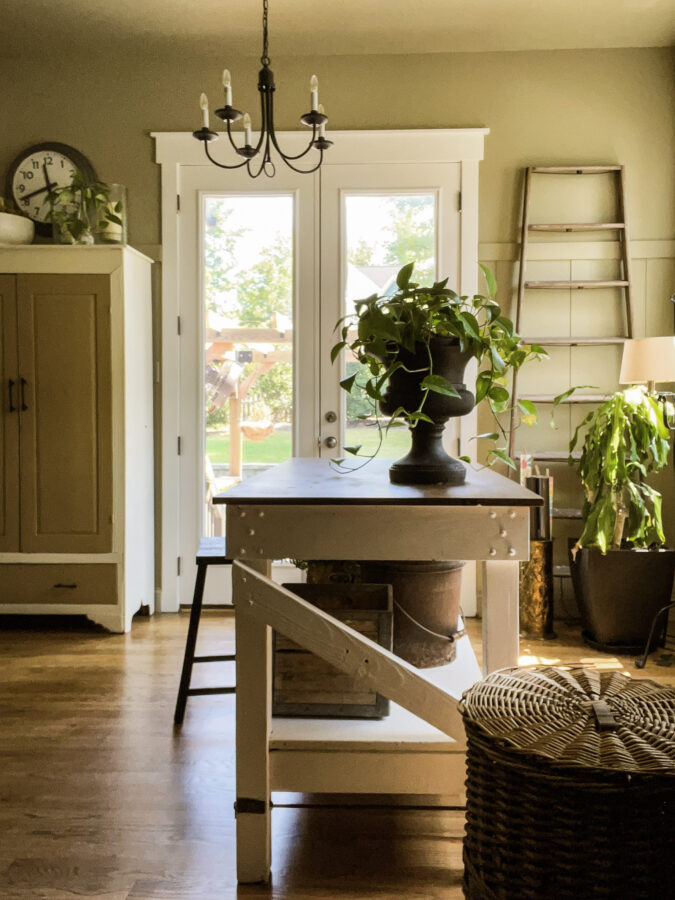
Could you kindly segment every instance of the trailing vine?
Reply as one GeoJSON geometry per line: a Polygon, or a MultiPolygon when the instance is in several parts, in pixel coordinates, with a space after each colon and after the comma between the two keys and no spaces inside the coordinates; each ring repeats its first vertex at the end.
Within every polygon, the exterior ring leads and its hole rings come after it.
{"type": "MultiPolygon", "coordinates": [[[[508,436],[498,417],[510,407],[509,377],[529,360],[548,357],[544,348],[535,344],[523,344],[510,319],[505,316],[495,298],[497,286],[493,273],[485,266],[481,265],[487,289],[487,295],[461,296],[447,286],[448,278],[424,287],[411,281],[414,263],[409,263],[400,270],[396,278],[397,290],[392,296],[373,295],[355,303],[356,311],[340,319],[337,324],[342,338],[331,349],[331,362],[335,362],[343,350],[350,351],[366,369],[365,374],[353,373],[339,382],[347,393],[360,392],[369,398],[380,432],[380,441],[374,455],[378,452],[382,437],[378,406],[391,376],[400,369],[420,373],[421,400],[416,408],[398,407],[391,416],[385,430],[397,424],[396,419],[401,418],[412,428],[420,421],[432,421],[424,410],[430,392],[459,397],[453,385],[434,370],[430,344],[434,337],[457,338],[460,348],[480,363],[475,386],[476,405],[487,400],[494,415],[496,431],[476,436],[496,442],[508,436]],[[429,364],[421,370],[408,369],[401,357],[416,351],[420,345],[426,348],[429,364]]],[[[518,402],[522,420],[531,425],[537,420],[536,404],[522,398],[518,402]]],[[[513,468],[517,467],[504,448],[493,446],[488,453],[489,462],[500,460],[513,468]]],[[[344,448],[355,456],[361,448],[357,446],[344,448]]],[[[358,417],[365,420],[372,417],[364,414],[358,417]]]]}

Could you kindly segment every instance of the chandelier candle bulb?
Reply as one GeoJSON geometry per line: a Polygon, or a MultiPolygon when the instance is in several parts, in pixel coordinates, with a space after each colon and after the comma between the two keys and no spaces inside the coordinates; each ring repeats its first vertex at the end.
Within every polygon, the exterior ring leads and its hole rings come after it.
{"type": "Polygon", "coordinates": [[[243,124],[245,132],[245,143],[247,146],[251,144],[251,118],[249,114],[245,112],[243,119],[243,124]]]}
{"type": "Polygon", "coordinates": [[[209,122],[208,99],[206,93],[201,93],[200,98],[200,107],[202,111],[202,123],[204,128],[209,128],[209,122]]]}
{"type": "Polygon", "coordinates": [[[312,111],[321,111],[318,105],[318,79],[316,75],[312,75],[310,81],[311,103],[311,107],[312,111]]]}
{"type": "Polygon", "coordinates": [[[223,74],[223,85],[225,89],[225,106],[232,106],[232,99],[231,76],[229,70],[224,69],[223,74]]]}
{"type": "MultiPolygon", "coordinates": [[[[325,122],[322,122],[319,127],[319,138],[325,138],[325,122]]],[[[318,104],[318,112],[323,115],[325,115],[325,110],[322,104],[318,104]]]]}

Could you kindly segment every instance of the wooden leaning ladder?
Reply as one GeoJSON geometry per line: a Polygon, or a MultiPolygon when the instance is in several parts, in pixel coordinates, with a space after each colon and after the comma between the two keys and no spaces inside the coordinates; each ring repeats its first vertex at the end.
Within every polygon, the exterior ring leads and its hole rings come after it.
{"type": "MultiPolygon", "coordinates": [[[[590,337],[582,336],[554,337],[524,336],[523,343],[534,343],[542,346],[571,347],[585,345],[623,344],[624,340],[633,336],[633,321],[629,245],[625,198],[625,171],[622,165],[590,166],[533,166],[525,168],[520,256],[515,322],[516,331],[520,333],[525,295],[526,291],[557,290],[590,290],[604,288],[622,289],[626,313],[626,332],[624,336],[590,337]],[[619,280],[526,281],[529,234],[533,232],[559,233],[582,232],[602,232],[615,231],[618,235],[622,272],[619,280]],[[613,177],[616,190],[617,220],[612,222],[574,224],[570,223],[544,224],[530,224],[530,198],[534,175],[576,176],[595,175],[607,175],[613,177]]],[[[514,374],[508,451],[510,456],[514,456],[518,411],[518,392],[517,375],[514,374]]],[[[544,451],[532,454],[534,462],[559,462],[567,459],[568,455],[565,451],[544,451]]],[[[590,404],[602,402],[606,397],[600,395],[579,394],[570,396],[565,402],[590,404]]],[[[553,403],[554,395],[528,395],[524,398],[540,404],[553,403]]],[[[553,516],[560,518],[577,518],[581,514],[574,510],[567,511],[559,510],[553,516]]]]}

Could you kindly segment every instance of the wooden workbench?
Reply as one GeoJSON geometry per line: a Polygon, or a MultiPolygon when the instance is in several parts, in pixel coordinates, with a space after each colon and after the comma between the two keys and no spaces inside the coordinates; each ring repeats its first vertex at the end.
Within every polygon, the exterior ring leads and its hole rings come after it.
{"type": "Polygon", "coordinates": [[[376,459],[362,469],[345,475],[336,471],[326,459],[293,459],[231,488],[213,501],[226,504],[227,554],[233,558],[233,596],[236,609],[237,661],[237,859],[239,882],[268,881],[270,873],[270,791],[349,793],[444,794],[462,797],[464,777],[463,731],[456,701],[481,675],[467,636],[458,641],[456,661],[447,666],[419,671],[269,580],[272,559],[431,560],[463,559],[483,561],[483,668],[485,672],[518,662],[518,563],[529,556],[529,507],[542,504],[541,498],[489,470],[469,471],[466,483],[460,487],[392,485],[387,477],[390,460],[376,459]],[[391,715],[383,720],[271,719],[271,626],[340,668],[363,678],[393,702],[391,715]]]}

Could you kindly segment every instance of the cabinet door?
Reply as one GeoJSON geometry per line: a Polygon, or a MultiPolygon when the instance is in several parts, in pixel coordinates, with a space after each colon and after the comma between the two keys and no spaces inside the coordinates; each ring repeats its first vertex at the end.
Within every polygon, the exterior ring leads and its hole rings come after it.
{"type": "Polygon", "coordinates": [[[25,552],[104,552],[112,549],[112,478],[110,280],[106,275],[22,275],[17,277],[20,393],[21,517],[21,549],[25,552]]]}
{"type": "Polygon", "coordinates": [[[16,307],[16,278],[11,275],[0,275],[0,552],[19,551],[19,432],[16,307]]]}

